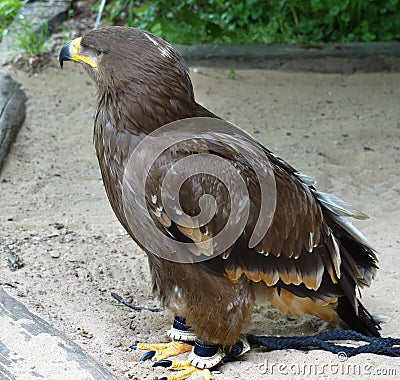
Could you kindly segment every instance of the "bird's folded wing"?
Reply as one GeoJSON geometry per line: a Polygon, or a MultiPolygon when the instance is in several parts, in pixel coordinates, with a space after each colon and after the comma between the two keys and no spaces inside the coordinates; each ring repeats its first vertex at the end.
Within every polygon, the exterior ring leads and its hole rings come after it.
{"type": "MultiPolygon", "coordinates": [[[[348,215],[364,217],[354,209],[348,207],[338,199],[316,191],[311,180],[303,181],[302,176],[278,157],[265,150],[265,159],[269,161],[274,173],[276,191],[270,193],[276,195],[276,206],[271,223],[260,242],[253,248],[249,248],[249,240],[258,219],[261,206],[261,191],[253,165],[245,156],[238,154],[234,148],[210,139],[201,141],[185,142],[186,146],[164,153],[170,155],[161,160],[162,165],[170,165],[164,167],[155,165],[147,185],[148,207],[152,212],[156,223],[174,239],[185,242],[194,242],[190,249],[193,254],[212,256],[215,249],[212,240],[223,228],[231,214],[239,216],[238,207],[241,201],[216,177],[202,173],[195,173],[183,183],[177,194],[177,189],[166,189],[174,198],[178,194],[181,207],[178,220],[167,213],[161,201],[161,184],[166,171],[171,168],[173,162],[189,155],[206,153],[222,157],[235,167],[247,186],[250,211],[243,231],[234,243],[209,264],[203,264],[211,270],[223,268],[220,273],[234,282],[244,275],[254,282],[262,281],[269,286],[284,287],[299,295],[321,300],[331,299],[347,291],[342,287],[348,287],[348,295],[354,297],[354,284],[369,284],[374,271],[373,266],[376,257],[372,254],[363,266],[344,248],[332,226],[332,216],[348,215]],[[199,200],[203,194],[209,194],[216,200],[216,211],[214,217],[205,225],[199,226],[192,223],[191,217],[200,214],[199,200]],[[344,267],[346,274],[342,273],[344,267]]],[[[346,233],[341,226],[333,223],[342,238],[346,233]]]]}

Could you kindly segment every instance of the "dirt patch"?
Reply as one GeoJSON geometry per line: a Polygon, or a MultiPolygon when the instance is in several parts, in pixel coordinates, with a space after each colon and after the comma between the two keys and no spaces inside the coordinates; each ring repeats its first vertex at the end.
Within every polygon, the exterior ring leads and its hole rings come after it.
{"type": "MultiPolygon", "coordinates": [[[[55,59],[47,69],[34,75],[5,68],[17,81],[21,82],[29,98],[27,116],[0,175],[0,218],[1,254],[0,283],[33,311],[56,326],[122,379],[149,379],[165,375],[166,371],[138,361],[142,353],[128,350],[129,344],[140,341],[166,341],[165,332],[173,319],[170,313],[133,312],[121,306],[109,295],[115,291],[136,305],[158,307],[149,290],[149,273],[145,256],[127,235],[114,217],[105,195],[92,142],[93,116],[95,105],[95,88],[78,65],[67,64],[61,72],[55,59]],[[11,271],[6,260],[6,245],[24,264],[20,269],[11,271]]],[[[399,171],[400,165],[400,75],[391,73],[345,75],[289,73],[259,70],[236,70],[233,81],[230,67],[223,69],[192,67],[191,72],[198,101],[214,112],[248,131],[256,138],[300,170],[318,180],[320,189],[340,196],[372,216],[369,220],[357,224],[380,252],[380,270],[372,288],[364,291],[363,303],[374,313],[387,315],[390,319],[383,327],[383,336],[397,336],[400,321],[397,272],[399,267],[400,193],[399,171]]],[[[323,365],[340,363],[335,355],[320,351],[307,353],[295,351],[265,352],[254,350],[241,361],[225,365],[215,379],[280,379],[285,375],[289,378],[348,378],[349,368],[343,365],[336,370],[323,365]],[[317,373],[301,373],[304,362],[315,366],[317,373]],[[293,369],[272,367],[273,363],[294,365],[293,369]]],[[[267,334],[312,334],[327,327],[314,319],[289,320],[270,309],[261,306],[255,313],[253,332],[267,334]]],[[[345,362],[368,378],[376,378],[377,371],[395,369],[398,374],[387,378],[397,378],[400,372],[398,359],[363,354],[345,362]]]]}

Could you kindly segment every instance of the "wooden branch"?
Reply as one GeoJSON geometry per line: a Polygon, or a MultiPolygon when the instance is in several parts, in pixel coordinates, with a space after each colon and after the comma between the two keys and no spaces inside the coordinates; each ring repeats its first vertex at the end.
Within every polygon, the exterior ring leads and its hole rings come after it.
{"type": "Polygon", "coordinates": [[[156,312],[160,312],[163,310],[159,308],[151,308],[140,306],[133,305],[133,304],[127,301],[117,294],[112,292],[111,291],[111,296],[118,301],[124,305],[136,311],[145,311],[156,312]]]}

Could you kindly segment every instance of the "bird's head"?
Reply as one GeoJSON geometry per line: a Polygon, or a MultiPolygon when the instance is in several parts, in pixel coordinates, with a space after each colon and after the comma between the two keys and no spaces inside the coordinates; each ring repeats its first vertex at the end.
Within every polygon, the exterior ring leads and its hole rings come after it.
{"type": "Polygon", "coordinates": [[[90,31],[83,36],[66,43],[59,54],[59,61],[62,68],[64,61],[70,60],[81,63],[95,82],[100,91],[107,89],[119,90],[134,86],[142,92],[148,87],[164,87],[187,88],[192,96],[192,88],[186,64],[177,50],[164,40],[148,32],[139,29],[126,27],[107,27],[90,31]]]}

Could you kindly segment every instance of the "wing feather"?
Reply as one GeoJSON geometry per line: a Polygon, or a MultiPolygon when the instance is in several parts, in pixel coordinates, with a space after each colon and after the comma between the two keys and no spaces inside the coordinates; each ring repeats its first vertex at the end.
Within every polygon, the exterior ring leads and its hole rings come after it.
{"type": "MultiPolygon", "coordinates": [[[[265,154],[273,169],[276,185],[276,209],[271,223],[262,240],[253,248],[249,248],[249,241],[261,207],[261,192],[257,177],[250,162],[225,145],[211,139],[199,142],[187,142],[184,151],[174,150],[174,156],[163,159],[165,164],[190,154],[204,152],[215,154],[231,162],[247,184],[250,201],[250,216],[244,231],[235,244],[220,256],[200,264],[208,271],[213,271],[235,283],[244,276],[255,284],[264,284],[270,302],[284,312],[298,316],[308,312],[331,322],[339,319],[337,311],[339,297],[345,297],[357,315],[359,307],[355,292],[356,285],[368,285],[376,270],[376,255],[365,237],[346,220],[345,215],[362,219],[365,215],[338,198],[315,190],[313,186],[315,182],[305,175],[300,174],[278,157],[265,150],[265,154]]],[[[231,212],[235,213],[238,200],[231,205],[229,192],[221,183],[207,175],[193,175],[180,189],[182,210],[188,215],[196,215],[199,211],[199,198],[204,194],[211,194],[217,202],[217,212],[207,226],[179,225],[166,216],[158,203],[152,204],[150,196],[148,206],[159,211],[154,214],[155,222],[179,240],[195,242],[196,246],[190,250],[196,256],[203,254],[209,256],[213,254],[213,238],[223,228],[231,212]]],[[[159,200],[161,177],[148,176],[155,182],[150,187],[159,200]]],[[[157,173],[166,173],[166,167],[157,173]]]]}

